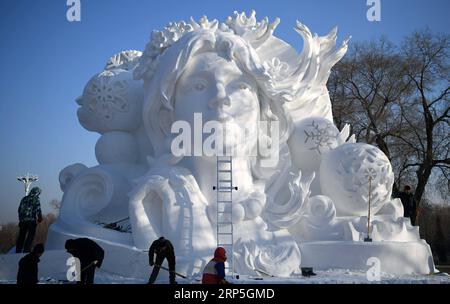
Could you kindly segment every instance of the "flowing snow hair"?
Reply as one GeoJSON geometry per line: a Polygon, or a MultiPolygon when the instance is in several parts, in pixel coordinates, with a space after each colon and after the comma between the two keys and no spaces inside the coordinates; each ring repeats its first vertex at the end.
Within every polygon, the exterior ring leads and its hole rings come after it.
{"type": "Polygon", "coordinates": [[[187,33],[162,53],[157,59],[157,63],[153,68],[151,78],[144,78],[147,89],[144,103],[143,118],[146,131],[153,146],[156,158],[168,152],[170,128],[174,121],[175,93],[177,82],[185,70],[190,59],[199,54],[210,52],[214,52],[229,61],[234,61],[240,70],[255,81],[258,87],[258,93],[260,120],[270,122],[279,121],[279,140],[280,146],[285,145],[291,129],[289,117],[285,114],[282,106],[283,102],[276,96],[270,96],[267,89],[270,79],[258,55],[250,43],[241,37],[231,32],[222,31],[215,28],[193,30],[187,33]]]}

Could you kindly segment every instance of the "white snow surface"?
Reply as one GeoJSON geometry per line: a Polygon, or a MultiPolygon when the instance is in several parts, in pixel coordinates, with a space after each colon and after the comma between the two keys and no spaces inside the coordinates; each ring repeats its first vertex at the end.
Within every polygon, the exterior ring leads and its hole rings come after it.
{"type": "MultiPolygon", "coordinates": [[[[226,279],[235,284],[450,284],[450,274],[442,273],[431,275],[393,275],[382,272],[380,281],[369,281],[365,272],[345,269],[331,269],[326,271],[314,270],[317,276],[305,277],[300,276],[288,278],[257,277],[245,276],[240,275],[238,279],[229,277],[226,279]]],[[[96,271],[95,284],[147,284],[147,279],[125,277],[105,271],[100,269],[96,271]]],[[[73,284],[64,280],[65,273],[59,273],[49,277],[40,277],[40,284],[73,284]]],[[[177,277],[178,284],[201,284],[200,278],[196,277],[185,279],[177,277]]],[[[167,277],[160,275],[156,282],[158,284],[168,284],[167,277]]],[[[16,281],[0,280],[0,284],[15,284],[16,281]]]]}

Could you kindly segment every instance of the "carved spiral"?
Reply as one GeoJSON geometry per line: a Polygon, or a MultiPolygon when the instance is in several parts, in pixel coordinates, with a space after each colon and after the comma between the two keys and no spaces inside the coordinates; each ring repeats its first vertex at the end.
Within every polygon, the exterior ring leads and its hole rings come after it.
{"type": "Polygon", "coordinates": [[[329,197],[321,195],[316,196],[312,197],[308,200],[307,217],[309,223],[316,226],[320,226],[328,224],[335,218],[336,214],[336,210],[334,205],[332,201],[329,197]]]}
{"type": "Polygon", "coordinates": [[[239,240],[235,245],[235,254],[236,270],[242,274],[260,274],[261,271],[280,277],[286,277],[296,270],[301,261],[301,255],[298,246],[294,244],[282,243],[275,245],[257,245],[254,241],[246,242],[242,242],[239,240]]]}
{"type": "Polygon", "coordinates": [[[62,170],[61,171],[59,175],[60,189],[64,192],[67,190],[70,184],[77,175],[87,168],[85,165],[78,163],[68,166],[62,170]]]}
{"type": "Polygon", "coordinates": [[[69,219],[70,222],[78,218],[79,219],[84,220],[98,213],[108,205],[112,200],[114,192],[114,184],[112,176],[107,172],[99,168],[91,168],[83,172],[72,181],[69,188],[65,193],[63,199],[60,216],[64,219],[69,219]]]}

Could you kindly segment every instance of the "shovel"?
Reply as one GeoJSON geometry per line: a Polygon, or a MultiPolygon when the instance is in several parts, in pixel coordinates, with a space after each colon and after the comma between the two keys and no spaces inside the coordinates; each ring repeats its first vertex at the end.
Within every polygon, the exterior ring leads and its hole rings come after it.
{"type": "Polygon", "coordinates": [[[158,267],[163,269],[169,272],[173,272],[176,275],[183,278],[187,279],[187,276],[185,276],[174,271],[171,271],[167,268],[161,265],[155,264],[154,267],[158,267]]]}

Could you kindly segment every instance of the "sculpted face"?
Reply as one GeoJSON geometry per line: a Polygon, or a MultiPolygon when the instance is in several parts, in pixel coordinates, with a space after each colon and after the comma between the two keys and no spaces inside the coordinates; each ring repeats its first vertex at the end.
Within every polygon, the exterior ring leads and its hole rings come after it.
{"type": "Polygon", "coordinates": [[[241,139],[245,131],[246,138],[256,138],[259,118],[259,103],[257,95],[257,86],[253,79],[243,73],[233,61],[229,61],[215,53],[204,53],[196,56],[187,64],[186,69],[176,85],[174,116],[175,120],[183,120],[189,122],[193,126],[194,113],[202,113],[203,124],[208,121],[217,121],[225,125],[224,147],[231,146],[247,141],[241,139]]]}

